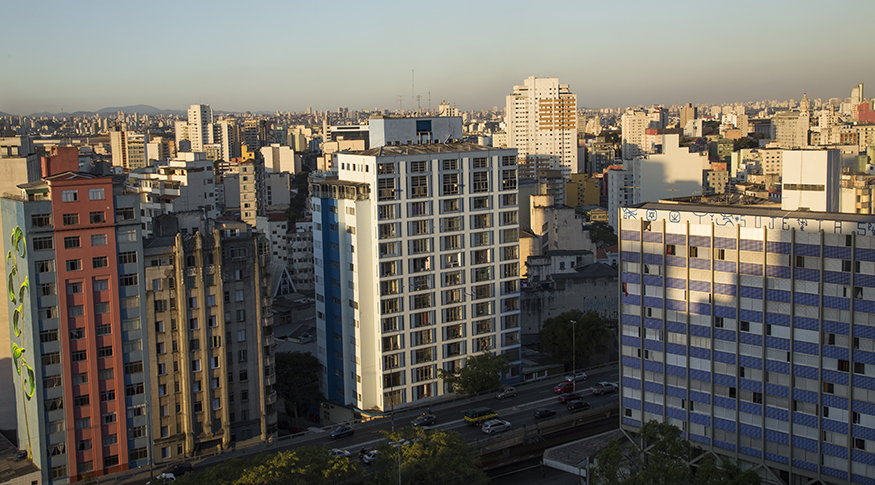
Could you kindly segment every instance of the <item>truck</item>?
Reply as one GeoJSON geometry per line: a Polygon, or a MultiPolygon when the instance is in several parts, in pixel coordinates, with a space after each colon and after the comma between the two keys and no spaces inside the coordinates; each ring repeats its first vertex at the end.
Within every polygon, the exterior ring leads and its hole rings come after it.
{"type": "Polygon", "coordinates": [[[497,419],[499,416],[497,412],[488,407],[479,407],[466,410],[464,418],[467,424],[471,426],[475,426],[479,425],[483,422],[492,419],[497,419]]]}

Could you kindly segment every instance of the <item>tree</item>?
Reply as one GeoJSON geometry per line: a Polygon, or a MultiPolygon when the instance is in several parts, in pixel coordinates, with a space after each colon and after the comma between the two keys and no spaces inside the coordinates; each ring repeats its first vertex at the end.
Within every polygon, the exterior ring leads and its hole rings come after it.
{"type": "Polygon", "coordinates": [[[304,211],[307,203],[309,192],[309,172],[304,171],[294,175],[294,177],[291,183],[297,189],[297,193],[292,199],[286,213],[287,218],[289,222],[289,227],[294,227],[297,220],[304,211]]]}
{"type": "Polygon", "coordinates": [[[605,248],[617,244],[617,237],[612,226],[604,222],[599,221],[593,223],[588,226],[591,241],[596,244],[597,248],[605,248]]]}
{"type": "Polygon", "coordinates": [[[497,388],[501,385],[501,374],[510,367],[505,356],[493,354],[487,350],[480,354],[468,357],[464,367],[452,372],[442,369],[438,369],[439,378],[450,385],[453,391],[460,394],[473,394],[497,388]]]}
{"type": "Polygon", "coordinates": [[[189,473],[179,478],[175,483],[179,485],[260,485],[357,483],[362,479],[363,471],[354,458],[346,457],[330,457],[327,447],[322,446],[318,447],[313,446],[275,453],[262,453],[253,457],[239,458],[223,462],[196,473],[189,473]]]}
{"type": "Polygon", "coordinates": [[[307,402],[321,399],[318,378],[321,371],[321,365],[316,357],[309,353],[298,351],[294,352],[279,352],[275,354],[275,367],[277,378],[274,387],[278,394],[285,402],[287,414],[292,414],[297,422],[298,416],[298,407],[307,402]]]}
{"type": "Polygon", "coordinates": [[[592,470],[592,483],[598,485],[644,485],[669,483],[679,485],[714,485],[727,483],[737,485],[759,485],[760,477],[752,470],[741,472],[739,468],[724,462],[719,469],[710,455],[703,457],[695,474],[689,464],[701,451],[681,436],[681,430],[670,424],[651,421],[642,427],[635,444],[622,444],[614,439],[597,457],[597,464],[592,470]]]}
{"type": "Polygon", "coordinates": [[[399,470],[398,465],[399,451],[401,455],[401,482],[407,484],[463,483],[467,485],[476,485],[489,483],[489,477],[480,469],[477,457],[457,432],[438,429],[427,430],[410,426],[393,432],[383,431],[385,438],[376,448],[380,454],[373,466],[374,474],[370,483],[377,485],[385,485],[398,483],[399,470]],[[407,444],[394,448],[390,443],[397,443],[403,440],[407,444]]]}
{"type": "Polygon", "coordinates": [[[606,350],[606,344],[611,336],[611,332],[600,316],[594,311],[583,312],[579,310],[571,310],[544,321],[543,327],[539,335],[541,350],[558,360],[569,365],[575,363],[579,366],[587,364],[590,357],[595,354],[606,350]]]}

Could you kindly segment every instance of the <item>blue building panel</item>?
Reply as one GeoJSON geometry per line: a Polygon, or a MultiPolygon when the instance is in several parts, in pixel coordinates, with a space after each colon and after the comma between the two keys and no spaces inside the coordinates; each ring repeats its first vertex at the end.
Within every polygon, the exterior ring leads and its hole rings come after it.
{"type": "Polygon", "coordinates": [[[762,323],[763,319],[763,313],[758,311],[749,310],[741,309],[739,315],[739,319],[743,321],[762,323]]]}
{"type": "Polygon", "coordinates": [[[875,261],[875,250],[871,249],[857,248],[855,250],[855,259],[862,261],[871,261],[869,262],[875,261]]]}
{"type": "Polygon", "coordinates": [[[666,386],[666,394],[669,396],[681,399],[687,399],[687,393],[686,389],[670,386],[666,386]]]}
{"type": "Polygon", "coordinates": [[[682,245],[686,245],[686,234],[677,234],[669,233],[665,235],[666,240],[666,244],[682,245]]]}
{"type": "Polygon", "coordinates": [[[621,300],[623,304],[636,305],[640,305],[640,295],[635,295],[623,293],[621,300]]]}
{"type": "Polygon", "coordinates": [[[674,289],[686,289],[686,280],[677,278],[670,278],[666,277],[666,287],[674,289]]]}
{"type": "Polygon", "coordinates": [[[739,291],[739,296],[742,297],[756,299],[762,299],[763,295],[763,289],[761,288],[744,286],[740,286],[739,291]]]}
{"type": "Polygon", "coordinates": [[[789,387],[774,384],[766,383],[765,386],[765,393],[769,395],[779,397],[786,398],[790,398],[790,392],[789,387]]]}
{"type": "Polygon", "coordinates": [[[709,270],[711,269],[710,261],[709,259],[695,258],[688,258],[690,268],[694,269],[709,270]]]}
{"type": "Polygon", "coordinates": [[[691,379],[695,379],[704,382],[710,382],[711,380],[710,373],[706,371],[703,371],[695,369],[690,369],[689,374],[691,379]]]}
{"type": "Polygon", "coordinates": [[[763,276],[763,265],[755,263],[739,263],[739,268],[738,273],[744,275],[763,276]]]}
{"type": "Polygon", "coordinates": [[[711,327],[700,325],[695,325],[691,324],[689,330],[691,335],[695,336],[704,337],[711,337],[711,327]]]}
{"type": "Polygon", "coordinates": [[[842,310],[850,310],[850,298],[844,298],[828,296],[823,296],[823,304],[824,308],[828,308],[842,310]]]}
{"type": "Polygon", "coordinates": [[[691,441],[700,443],[705,444],[710,444],[710,438],[709,438],[702,436],[697,435],[690,433],[689,436],[689,440],[691,441]]]}
{"type": "Polygon", "coordinates": [[[684,301],[674,300],[670,299],[666,299],[666,309],[670,310],[679,311],[686,311],[686,302],[684,301]]]}
{"type": "Polygon", "coordinates": [[[782,409],[769,406],[766,406],[765,411],[765,416],[768,418],[774,419],[786,422],[789,422],[790,417],[790,413],[787,409],[782,409]]]}
{"type": "Polygon", "coordinates": [[[662,363],[645,360],[644,363],[644,370],[653,372],[662,373],[663,371],[663,365],[662,363]]]}
{"type": "Polygon", "coordinates": [[[735,354],[725,352],[713,351],[713,360],[716,362],[720,362],[733,365],[735,364],[736,356],[735,354]]]}
{"type": "Polygon", "coordinates": [[[862,463],[869,465],[875,465],[875,454],[860,450],[851,450],[851,460],[855,462],[862,463]]]}
{"type": "Polygon", "coordinates": [[[644,253],[643,258],[643,264],[650,264],[661,265],[664,263],[663,254],[658,254],[644,253]]]}
{"type": "Polygon", "coordinates": [[[850,285],[850,273],[843,272],[823,271],[823,282],[828,283],[846,285],[850,285]]]}
{"type": "Polygon", "coordinates": [[[762,359],[755,357],[740,355],[739,358],[739,365],[756,369],[762,369],[762,359]]]}
{"type": "Polygon", "coordinates": [[[623,400],[623,406],[626,408],[638,410],[642,409],[641,408],[641,404],[640,400],[637,400],[629,398],[624,397],[623,400]]]}
{"type": "Polygon", "coordinates": [[[620,231],[620,237],[622,240],[633,241],[640,241],[641,235],[640,231],[636,231],[624,229],[620,231]]]}
{"type": "Polygon", "coordinates": [[[623,272],[620,280],[624,283],[635,284],[640,284],[641,280],[641,275],[636,273],[623,272]]]}
{"type": "Polygon", "coordinates": [[[856,375],[854,377],[854,383],[855,387],[858,387],[870,390],[875,390],[875,378],[868,377],[864,376],[856,375]]]}
{"type": "Polygon", "coordinates": [[[772,325],[784,326],[788,327],[791,326],[792,321],[789,315],[783,314],[769,313],[767,312],[765,316],[765,321],[764,323],[772,325]]]}
{"type": "Polygon", "coordinates": [[[823,250],[825,258],[842,259],[851,260],[851,248],[847,247],[829,246],[824,246],[823,250]]]}
{"type": "Polygon", "coordinates": [[[799,460],[794,459],[792,463],[794,467],[797,467],[806,470],[816,472],[817,470],[817,466],[813,464],[799,460]]]}
{"type": "Polygon", "coordinates": [[[802,377],[810,379],[819,379],[818,370],[819,369],[815,368],[796,364],[793,367],[794,371],[794,375],[798,377],[802,377]]]}
{"type": "Polygon", "coordinates": [[[686,411],[679,409],[670,407],[666,407],[666,414],[668,417],[684,421],[686,420],[686,411]]]}
{"type": "Polygon", "coordinates": [[[849,360],[851,353],[847,348],[831,346],[830,344],[822,346],[823,357],[839,359],[844,360],[849,360]]]}
{"type": "Polygon", "coordinates": [[[875,440],[875,429],[861,426],[862,425],[852,425],[852,436],[856,438],[860,438],[870,440],[875,440]]]}
{"type": "Polygon", "coordinates": [[[804,281],[819,282],[820,278],[820,271],[818,270],[806,268],[798,268],[794,268],[794,275],[795,279],[804,281]]]}
{"type": "Polygon", "coordinates": [[[710,282],[694,280],[690,280],[689,285],[691,291],[695,291],[707,293],[711,293],[711,286],[710,282]]]}
{"type": "Polygon", "coordinates": [[[766,289],[766,299],[770,301],[783,302],[789,303],[791,300],[791,292],[787,291],[772,289],[766,289]]]}
{"type": "Polygon", "coordinates": [[[636,389],[641,389],[641,383],[640,379],[633,378],[624,376],[622,379],[622,383],[623,387],[626,387],[636,389]]]}
{"type": "Polygon", "coordinates": [[[789,458],[784,456],[779,455],[770,453],[765,453],[764,455],[765,459],[771,461],[784,464],[788,464],[789,462],[789,458]]]}
{"type": "Polygon", "coordinates": [[[745,251],[762,252],[763,248],[763,241],[759,240],[740,239],[739,244],[739,250],[745,251]]]}
{"type": "Polygon", "coordinates": [[[625,262],[640,263],[640,254],[637,252],[623,251],[621,254],[621,260],[625,262]]]}
{"type": "Polygon", "coordinates": [[[689,393],[689,399],[692,401],[704,404],[711,404],[711,395],[703,392],[696,391],[690,390],[689,393]]]}
{"type": "Polygon", "coordinates": [[[818,393],[798,388],[793,388],[793,399],[798,400],[809,403],[818,404],[818,393]]]}
{"type": "Polygon", "coordinates": [[[799,341],[794,341],[793,350],[795,352],[802,353],[810,355],[818,355],[820,346],[814,343],[799,341]]]}
{"type": "Polygon", "coordinates": [[[762,454],[761,450],[745,447],[739,446],[739,453],[751,456],[757,458],[761,458],[762,454]]]}
{"type": "Polygon", "coordinates": [[[796,316],[793,320],[794,324],[794,327],[801,329],[819,331],[819,321],[816,319],[796,316]]]}
{"type": "Polygon", "coordinates": [[[827,382],[844,385],[848,385],[849,381],[849,375],[844,372],[840,372],[823,369],[822,372],[822,380],[827,382]]]}
{"type": "Polygon", "coordinates": [[[855,324],[853,327],[854,335],[857,337],[875,339],[875,327],[859,325],[855,324]]]}
{"type": "Polygon", "coordinates": [[[644,231],[642,234],[644,243],[645,242],[663,243],[662,233],[658,232],[648,231],[644,231]]]}
{"type": "Polygon", "coordinates": [[[642,340],[638,337],[631,336],[627,335],[623,335],[621,340],[622,344],[623,345],[635,347],[640,347],[640,340],[642,340]]]}
{"type": "Polygon", "coordinates": [[[641,423],[639,420],[635,420],[631,418],[628,418],[624,417],[622,421],[624,425],[639,428],[641,428],[641,423]]]}
{"type": "Polygon", "coordinates": [[[722,249],[736,249],[736,241],[734,238],[714,237],[714,247],[722,249]]]}
{"type": "Polygon", "coordinates": [[[762,345],[762,336],[755,334],[743,332],[739,332],[739,343],[760,346],[762,345]]]}
{"type": "Polygon", "coordinates": [[[790,349],[790,340],[781,338],[765,336],[766,343],[766,347],[770,349],[789,351],[790,349]]]}
{"type": "Polygon", "coordinates": [[[852,403],[854,410],[855,411],[871,415],[875,415],[875,403],[858,401],[859,400],[853,400],[852,403]]]}
{"type": "Polygon", "coordinates": [[[739,401],[739,411],[744,412],[750,414],[761,416],[762,414],[762,407],[761,405],[748,402],[744,401],[739,401]]]}
{"type": "Polygon", "coordinates": [[[662,352],[663,350],[663,343],[659,341],[653,340],[644,339],[643,344],[643,348],[647,350],[662,352]]]}
{"type": "Polygon", "coordinates": [[[797,243],[795,246],[795,254],[803,256],[811,256],[816,257],[820,256],[820,246],[811,244],[803,244],[797,243]]]}
{"type": "MultiPolygon", "coordinates": [[[[659,319],[648,318],[644,318],[644,327],[649,329],[653,329],[662,330],[663,328],[663,320],[659,319]]],[[[661,307],[661,299],[660,301],[660,309],[661,307]]]]}
{"type": "Polygon", "coordinates": [[[650,286],[663,286],[663,279],[661,276],[651,275],[643,275],[643,284],[650,286]]]}
{"type": "Polygon", "coordinates": [[[644,411],[648,413],[659,415],[663,415],[663,406],[653,403],[648,402],[644,402],[644,411]]]}
{"type": "Polygon", "coordinates": [[[855,286],[861,286],[870,288],[875,287],[875,275],[861,274],[859,273],[854,276],[854,282],[855,286]]]}
{"type": "Polygon", "coordinates": [[[710,304],[696,303],[692,302],[689,304],[690,308],[689,312],[694,314],[705,315],[711,315],[711,308],[710,304]]]}
{"type": "Polygon", "coordinates": [[[739,433],[743,435],[758,439],[762,438],[762,427],[747,425],[739,422],[739,433]]]}
{"type": "Polygon", "coordinates": [[[716,447],[724,449],[730,451],[734,452],[736,450],[736,446],[735,444],[714,440],[713,445],[716,447]]]}
{"type": "Polygon", "coordinates": [[[763,383],[753,380],[740,378],[737,386],[741,389],[747,390],[753,392],[762,392],[763,383]]]}
{"type": "Polygon", "coordinates": [[[681,256],[666,255],[665,259],[667,266],[682,267],[686,267],[686,258],[681,256]]]}
{"type": "Polygon", "coordinates": [[[714,317],[731,318],[736,318],[736,311],[734,307],[727,307],[718,305],[714,305],[714,317]]]}
{"type": "Polygon", "coordinates": [[[736,410],[736,405],[738,401],[736,399],[732,399],[721,396],[714,396],[714,405],[726,409],[736,410]]]}
{"type": "Polygon", "coordinates": [[[710,350],[698,347],[689,347],[690,357],[698,358],[706,360],[711,360],[711,354],[710,350]]]}
{"type": "Polygon", "coordinates": [[[821,404],[826,407],[839,409],[848,410],[849,400],[845,398],[824,393],[821,398],[821,404]]]}
{"type": "Polygon", "coordinates": [[[735,387],[736,383],[736,379],[735,376],[728,376],[723,374],[715,373],[714,376],[714,383],[719,385],[723,385],[729,387],[735,387]]]}
{"type": "Polygon", "coordinates": [[[783,362],[771,360],[766,360],[765,364],[765,370],[772,372],[776,372],[784,374],[790,374],[790,364],[787,362],[783,362]]]}
{"type": "Polygon", "coordinates": [[[694,423],[706,426],[711,426],[710,420],[710,416],[693,412],[690,412],[690,421],[694,423]]]}
{"type": "Polygon", "coordinates": [[[855,311],[870,313],[875,313],[875,301],[870,301],[857,299],[855,302],[855,311]]]}
{"type": "Polygon", "coordinates": [[[793,446],[809,451],[813,452],[817,452],[817,441],[806,438],[799,436],[794,435],[792,438],[793,440],[793,446]]]}
{"type": "Polygon", "coordinates": [[[875,365],[875,353],[857,350],[855,350],[852,355],[853,355],[853,360],[856,362],[875,365]]]}
{"type": "Polygon", "coordinates": [[[791,250],[791,244],[787,242],[783,242],[769,241],[766,245],[766,251],[770,253],[783,254],[790,254],[791,250]]]}
{"type": "Polygon", "coordinates": [[[736,432],[736,423],[733,421],[714,417],[713,422],[714,420],[714,427],[728,432],[732,432],[732,433],[736,432]]]}
{"type": "Polygon", "coordinates": [[[686,378],[687,374],[687,369],[683,367],[671,365],[666,365],[666,374],[686,378]]]}
{"type": "Polygon", "coordinates": [[[658,383],[645,381],[644,384],[644,391],[649,392],[660,394],[663,394],[664,390],[663,389],[663,385],[658,383]]]}
{"type": "Polygon", "coordinates": [[[686,351],[687,347],[679,344],[666,343],[666,352],[671,354],[678,355],[686,355],[686,351]]]}
{"type": "Polygon", "coordinates": [[[622,356],[622,366],[627,367],[633,368],[640,369],[641,367],[640,359],[635,357],[627,356],[622,356]]]}
{"type": "Polygon", "coordinates": [[[847,480],[848,474],[847,472],[830,468],[825,466],[821,466],[821,473],[825,475],[830,476],[842,480],[847,480]]]}
{"type": "Polygon", "coordinates": [[[666,323],[666,330],[671,332],[680,333],[687,333],[687,325],[683,323],[668,321],[666,323]]]}
{"type": "Polygon", "coordinates": [[[730,261],[716,260],[714,263],[714,270],[718,272],[732,273],[733,274],[737,273],[737,267],[735,262],[730,261]]]}
{"type": "Polygon", "coordinates": [[[821,426],[823,430],[843,434],[848,434],[848,424],[843,422],[836,421],[828,418],[821,418],[821,426]]]}
{"type": "Polygon", "coordinates": [[[621,323],[624,325],[636,326],[640,326],[640,316],[628,314],[621,314],[621,323]]]}
{"type": "Polygon", "coordinates": [[[718,328],[714,330],[714,338],[716,339],[733,342],[736,341],[737,332],[730,330],[722,329],[718,328]]]}
{"type": "Polygon", "coordinates": [[[710,236],[706,236],[690,235],[689,238],[689,246],[702,247],[711,247],[711,240],[710,236]]]}
{"type": "Polygon", "coordinates": [[[794,303],[812,306],[820,306],[820,295],[816,294],[812,294],[796,292],[794,295],[794,303]]]}
{"type": "Polygon", "coordinates": [[[766,265],[766,276],[773,278],[782,278],[787,279],[791,278],[791,268],[787,266],[766,265]]]}

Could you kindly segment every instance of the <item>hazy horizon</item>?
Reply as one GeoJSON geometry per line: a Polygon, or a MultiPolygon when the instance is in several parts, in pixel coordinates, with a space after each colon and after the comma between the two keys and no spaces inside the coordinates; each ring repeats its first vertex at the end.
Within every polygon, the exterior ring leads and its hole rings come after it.
{"type": "Polygon", "coordinates": [[[724,6],[685,1],[604,3],[600,2],[461,2],[456,0],[428,9],[407,2],[387,1],[377,5],[340,1],[327,8],[315,3],[261,2],[255,10],[233,2],[190,3],[160,1],[147,4],[93,1],[71,3],[54,0],[37,3],[7,2],[0,7],[0,16],[11,21],[0,31],[0,58],[5,61],[0,74],[0,112],[22,115],[40,112],[96,111],[107,107],[143,104],[166,110],[185,110],[190,104],[210,104],[214,109],[233,112],[332,110],[397,109],[400,94],[404,110],[414,108],[413,95],[422,96],[418,106],[435,108],[443,99],[464,111],[504,106],[506,96],[528,76],[556,77],[578,95],[578,106],[596,108],[661,104],[704,103],[711,104],[793,98],[846,98],[855,84],[875,82],[875,66],[871,62],[871,41],[864,26],[838,26],[843,18],[861,19],[875,15],[875,2],[840,0],[829,3],[836,27],[825,27],[824,4],[810,0],[764,3],[745,0],[724,6]]]}

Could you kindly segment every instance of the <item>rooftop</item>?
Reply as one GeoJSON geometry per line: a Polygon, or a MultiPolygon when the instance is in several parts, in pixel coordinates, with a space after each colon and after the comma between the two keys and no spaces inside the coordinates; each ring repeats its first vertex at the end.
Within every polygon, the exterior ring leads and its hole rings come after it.
{"type": "Polygon", "coordinates": [[[384,146],[373,148],[357,153],[361,155],[370,156],[388,156],[411,155],[462,152],[491,151],[489,150],[508,150],[466,142],[460,142],[458,143],[415,144],[394,146],[384,146]]]}

